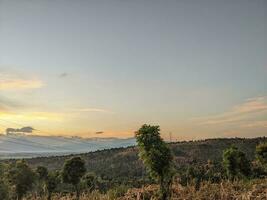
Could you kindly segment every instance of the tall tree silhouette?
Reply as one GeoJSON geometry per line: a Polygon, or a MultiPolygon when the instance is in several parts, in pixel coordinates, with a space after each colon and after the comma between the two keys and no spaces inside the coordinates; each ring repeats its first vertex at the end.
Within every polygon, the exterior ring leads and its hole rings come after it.
{"type": "Polygon", "coordinates": [[[153,126],[144,124],[136,133],[136,137],[137,143],[139,150],[139,156],[143,161],[144,164],[148,170],[152,178],[153,178],[159,183],[160,187],[160,198],[163,200],[170,199],[170,188],[172,181],[172,160],[173,158],[170,150],[167,144],[163,140],[160,136],[160,130],[159,126],[153,126]]]}
{"type": "Polygon", "coordinates": [[[72,159],[66,160],[64,165],[62,174],[63,182],[71,184],[75,187],[76,193],[76,197],[78,200],[80,196],[79,185],[80,181],[84,174],[86,173],[85,162],[81,157],[73,157],[72,159]]]}

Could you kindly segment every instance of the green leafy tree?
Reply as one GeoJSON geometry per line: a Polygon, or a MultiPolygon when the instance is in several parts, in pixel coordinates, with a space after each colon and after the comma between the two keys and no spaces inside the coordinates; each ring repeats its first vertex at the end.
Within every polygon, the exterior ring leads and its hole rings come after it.
{"type": "Polygon", "coordinates": [[[72,184],[75,188],[76,193],[76,197],[78,200],[80,195],[79,184],[81,179],[86,172],[85,163],[85,161],[80,157],[73,157],[72,159],[66,160],[64,165],[62,174],[63,182],[66,183],[72,184]]]}
{"type": "Polygon", "coordinates": [[[33,184],[35,180],[35,174],[27,164],[24,160],[20,160],[22,161],[17,161],[9,170],[7,176],[8,181],[10,184],[14,189],[16,194],[17,200],[21,200],[26,193],[32,189],[33,184]]]}
{"type": "Polygon", "coordinates": [[[249,160],[247,159],[245,154],[237,149],[236,147],[230,147],[223,152],[223,165],[227,173],[227,176],[232,180],[236,178],[244,177],[248,177],[249,176],[251,172],[251,168],[249,160]]]}
{"type": "Polygon", "coordinates": [[[53,193],[56,189],[58,184],[59,184],[60,180],[59,175],[55,172],[49,172],[45,181],[45,186],[48,193],[47,198],[47,200],[51,200],[52,195],[53,193]]]}
{"type": "Polygon", "coordinates": [[[256,157],[259,162],[266,168],[267,168],[267,142],[263,143],[262,143],[256,146],[256,157]]]}
{"type": "Polygon", "coordinates": [[[36,169],[36,172],[38,180],[37,185],[36,183],[38,192],[41,195],[39,196],[43,196],[43,195],[45,192],[45,182],[47,178],[48,174],[48,172],[47,168],[42,166],[38,166],[36,169]]]}
{"type": "Polygon", "coordinates": [[[160,130],[159,126],[151,126],[144,124],[136,133],[136,137],[137,143],[139,150],[139,156],[143,161],[144,164],[148,170],[152,178],[158,182],[160,186],[160,198],[163,200],[170,199],[170,185],[171,187],[173,173],[172,172],[172,158],[173,160],[172,154],[167,144],[163,140],[160,136],[160,130]]]}

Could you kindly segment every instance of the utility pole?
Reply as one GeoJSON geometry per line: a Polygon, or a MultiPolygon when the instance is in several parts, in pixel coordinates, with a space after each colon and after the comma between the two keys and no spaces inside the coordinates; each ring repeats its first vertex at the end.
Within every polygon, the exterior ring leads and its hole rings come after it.
{"type": "Polygon", "coordinates": [[[172,132],[169,132],[169,138],[171,144],[172,141],[172,132]]]}

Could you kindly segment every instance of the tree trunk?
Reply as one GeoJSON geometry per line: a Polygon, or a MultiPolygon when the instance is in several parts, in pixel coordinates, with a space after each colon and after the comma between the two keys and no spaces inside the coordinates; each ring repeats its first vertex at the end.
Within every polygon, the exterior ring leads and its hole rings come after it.
{"type": "Polygon", "coordinates": [[[160,179],[160,200],[167,200],[167,193],[164,182],[164,178],[162,176],[160,179]]]}
{"type": "Polygon", "coordinates": [[[171,181],[173,180],[167,180],[169,181],[164,180],[164,177],[161,177],[160,180],[160,200],[169,200],[171,197],[170,191],[171,181]]]}
{"type": "Polygon", "coordinates": [[[47,200],[51,200],[51,192],[48,192],[48,195],[47,200]]]}
{"type": "Polygon", "coordinates": [[[80,196],[80,193],[78,185],[75,185],[76,195],[76,199],[79,200],[80,196]]]}
{"type": "Polygon", "coordinates": [[[22,200],[23,195],[19,194],[17,196],[17,200],[22,200]]]}

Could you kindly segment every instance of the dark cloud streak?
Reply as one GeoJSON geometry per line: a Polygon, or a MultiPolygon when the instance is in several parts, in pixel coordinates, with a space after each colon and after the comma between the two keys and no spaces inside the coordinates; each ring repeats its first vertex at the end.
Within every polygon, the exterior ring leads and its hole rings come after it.
{"type": "Polygon", "coordinates": [[[63,73],[62,73],[58,76],[61,78],[67,78],[65,77],[69,76],[69,74],[65,72],[63,73]]]}
{"type": "Polygon", "coordinates": [[[18,129],[12,128],[7,128],[6,131],[7,134],[22,133],[23,134],[28,133],[32,133],[35,129],[29,126],[25,127],[19,128],[18,129]]]}

